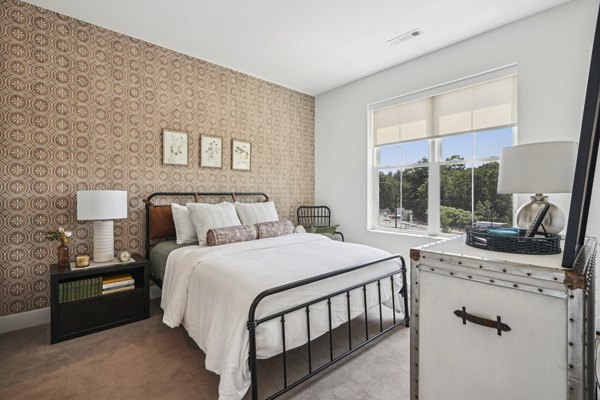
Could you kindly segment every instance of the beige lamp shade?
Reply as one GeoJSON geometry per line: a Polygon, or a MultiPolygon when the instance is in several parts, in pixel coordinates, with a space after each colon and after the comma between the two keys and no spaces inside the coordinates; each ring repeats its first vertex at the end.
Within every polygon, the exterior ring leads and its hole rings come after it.
{"type": "Polygon", "coordinates": [[[90,190],[86,191],[77,191],[77,220],[110,220],[127,218],[127,191],[115,190],[90,190]]]}
{"type": "Polygon", "coordinates": [[[557,141],[518,145],[505,148],[501,151],[498,184],[498,193],[504,194],[521,193],[570,193],[572,189],[577,153],[577,142],[565,141],[557,141]]]}

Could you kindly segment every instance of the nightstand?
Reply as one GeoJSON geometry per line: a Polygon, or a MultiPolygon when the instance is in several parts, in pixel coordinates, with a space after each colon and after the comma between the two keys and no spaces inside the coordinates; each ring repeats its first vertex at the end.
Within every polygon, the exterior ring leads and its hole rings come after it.
{"type": "Polygon", "coordinates": [[[562,268],[560,254],[532,255],[496,252],[467,246],[464,236],[411,249],[411,328],[411,400],[460,400],[465,399],[510,400],[588,400],[595,399],[594,298],[594,270],[596,255],[596,240],[588,238],[573,270],[562,268]]]}
{"type": "Polygon", "coordinates": [[[148,318],[149,314],[149,261],[145,258],[138,254],[132,254],[132,259],[136,261],[73,270],[69,267],[60,267],[54,263],[51,267],[51,344],[148,318]],[[61,284],[72,282],[83,282],[91,278],[107,277],[129,273],[135,281],[135,289],[102,295],[102,294],[80,300],[66,301],[59,299],[59,289],[61,284]]]}

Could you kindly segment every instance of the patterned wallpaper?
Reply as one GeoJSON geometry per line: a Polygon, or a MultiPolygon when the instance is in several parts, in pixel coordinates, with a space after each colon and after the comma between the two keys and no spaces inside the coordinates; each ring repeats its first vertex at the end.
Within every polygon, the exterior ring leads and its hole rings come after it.
{"type": "Polygon", "coordinates": [[[274,84],[15,0],[0,0],[0,316],[49,306],[49,264],[55,262],[57,242],[46,242],[45,237],[48,229],[63,225],[74,230],[74,239],[69,244],[72,259],[75,253],[90,253],[92,249],[92,224],[76,221],[76,191],[86,189],[125,189],[129,196],[129,219],[115,221],[115,248],[142,252],[144,244],[144,211],[142,199],[154,191],[264,191],[274,199],[281,217],[293,218],[298,205],[314,202],[314,98],[274,84]],[[190,140],[190,162],[188,166],[167,166],[162,164],[162,128],[188,132],[190,140]],[[201,134],[221,136],[223,140],[223,168],[218,170],[199,167],[199,138],[201,134]],[[249,141],[252,145],[252,168],[251,172],[231,170],[231,138],[249,141]]]}

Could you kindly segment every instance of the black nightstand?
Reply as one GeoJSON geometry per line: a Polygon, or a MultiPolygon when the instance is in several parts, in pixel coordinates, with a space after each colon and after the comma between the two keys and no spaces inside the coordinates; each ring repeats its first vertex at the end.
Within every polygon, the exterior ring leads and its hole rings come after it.
{"type": "Polygon", "coordinates": [[[58,267],[55,263],[51,267],[51,344],[148,318],[149,314],[149,261],[138,254],[132,254],[133,262],[129,262],[77,270],[72,270],[68,267],[58,267]],[[97,277],[105,277],[125,273],[131,274],[135,281],[135,289],[109,294],[96,296],[81,300],[59,303],[59,285],[63,283],[97,277]]]}

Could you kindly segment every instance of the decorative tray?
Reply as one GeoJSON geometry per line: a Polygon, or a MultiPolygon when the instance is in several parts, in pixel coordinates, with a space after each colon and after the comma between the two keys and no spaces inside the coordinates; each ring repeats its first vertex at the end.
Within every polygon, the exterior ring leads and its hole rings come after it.
{"type": "Polygon", "coordinates": [[[556,234],[547,234],[547,237],[525,237],[526,230],[519,230],[519,236],[510,236],[491,233],[487,233],[487,229],[475,228],[467,229],[466,240],[466,244],[473,247],[494,251],[513,253],[537,255],[553,254],[557,254],[561,252],[560,244],[561,236],[556,234]]]}

